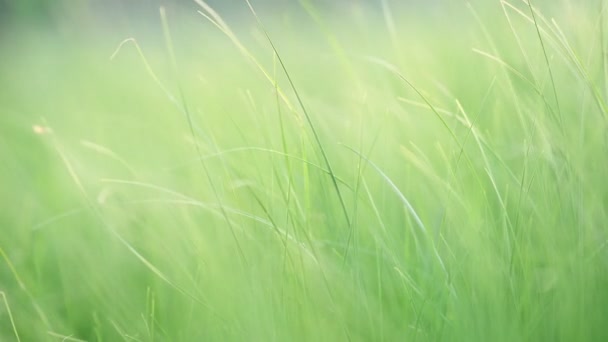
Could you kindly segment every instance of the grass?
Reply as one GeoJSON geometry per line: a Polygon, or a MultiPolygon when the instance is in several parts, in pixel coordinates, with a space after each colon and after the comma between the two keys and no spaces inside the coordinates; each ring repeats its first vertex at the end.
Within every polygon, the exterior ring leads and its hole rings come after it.
{"type": "Polygon", "coordinates": [[[15,26],[1,36],[0,95],[0,205],[0,341],[24,341],[372,340],[377,341],[602,341],[608,338],[605,322],[608,305],[608,212],[606,110],[605,10],[602,3],[483,2],[421,10],[414,16],[396,2],[383,1],[374,9],[347,5],[338,16],[305,0],[280,16],[244,3],[240,22],[199,2],[198,11],[162,10],[155,24],[131,26],[132,40],[121,26],[101,31],[93,24],[75,33],[68,22],[55,31],[15,26]]]}

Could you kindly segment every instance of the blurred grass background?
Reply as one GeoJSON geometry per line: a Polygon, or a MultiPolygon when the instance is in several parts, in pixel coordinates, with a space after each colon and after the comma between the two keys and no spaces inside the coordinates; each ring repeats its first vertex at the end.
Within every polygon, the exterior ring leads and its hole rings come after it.
{"type": "Polygon", "coordinates": [[[608,338],[604,322],[608,286],[606,155],[606,89],[602,2],[537,2],[534,19],[526,2],[332,2],[253,2],[307,111],[303,111],[275,53],[244,2],[210,2],[247,50],[240,50],[196,10],[204,10],[191,2],[31,2],[3,2],[0,38],[0,206],[0,340],[174,341],[243,340],[600,341],[608,338]],[[158,7],[164,6],[170,32],[164,31],[158,7]],[[167,33],[172,37],[176,67],[165,40],[167,33]]]}

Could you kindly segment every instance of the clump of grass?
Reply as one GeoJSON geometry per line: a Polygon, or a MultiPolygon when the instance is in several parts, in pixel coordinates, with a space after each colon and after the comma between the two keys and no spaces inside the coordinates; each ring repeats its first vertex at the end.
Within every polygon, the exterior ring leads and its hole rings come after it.
{"type": "Polygon", "coordinates": [[[588,4],[565,2],[565,8],[594,24],[586,26],[560,19],[565,10],[553,10],[553,20],[533,2],[502,2],[485,7],[475,4],[449,11],[453,25],[437,12],[425,18],[444,24],[430,28],[402,13],[395,2],[382,1],[378,12],[360,6],[338,20],[304,0],[292,23],[306,24],[307,30],[286,28],[247,1],[251,26],[237,26],[200,0],[200,17],[173,24],[171,12],[161,12],[164,37],[146,44],[136,37],[125,40],[109,61],[107,51],[89,40],[39,46],[24,36],[22,49],[4,53],[38,58],[12,59],[1,66],[9,77],[0,81],[10,90],[1,96],[0,147],[5,163],[1,169],[4,234],[0,235],[0,339],[85,341],[274,340],[505,340],[605,340],[608,336],[603,321],[608,305],[607,190],[603,180],[607,167],[604,7],[598,12],[588,4]],[[58,83],[51,90],[34,80],[41,75],[58,83]],[[50,60],[59,70],[44,69],[50,60]]]}

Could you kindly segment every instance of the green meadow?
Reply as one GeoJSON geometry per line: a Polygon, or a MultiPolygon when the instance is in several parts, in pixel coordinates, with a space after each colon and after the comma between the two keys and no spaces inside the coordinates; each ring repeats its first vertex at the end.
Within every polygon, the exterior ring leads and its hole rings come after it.
{"type": "Polygon", "coordinates": [[[53,23],[4,22],[0,38],[0,341],[608,341],[608,25],[603,1],[528,2],[513,0],[405,6],[398,1],[329,5],[305,0],[277,10],[244,2],[235,10],[215,9],[202,3],[181,7],[148,5],[145,19],[134,12],[114,22],[94,10],[53,23]]]}

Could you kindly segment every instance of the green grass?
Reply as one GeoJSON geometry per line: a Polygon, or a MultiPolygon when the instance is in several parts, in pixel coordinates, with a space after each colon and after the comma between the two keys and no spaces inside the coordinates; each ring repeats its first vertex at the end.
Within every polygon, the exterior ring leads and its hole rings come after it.
{"type": "Polygon", "coordinates": [[[608,278],[607,93],[603,11],[600,2],[566,2],[533,8],[521,1],[449,7],[419,17],[387,1],[377,12],[354,6],[338,16],[305,2],[281,17],[261,10],[237,24],[199,7],[208,19],[192,11],[181,16],[171,11],[146,28],[135,26],[132,40],[119,28],[102,32],[93,26],[81,31],[13,28],[0,39],[0,228],[0,341],[197,341],[202,340],[291,341],[602,341],[608,339],[608,278]]]}

